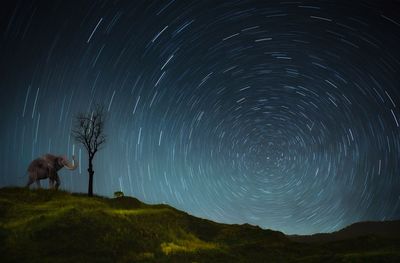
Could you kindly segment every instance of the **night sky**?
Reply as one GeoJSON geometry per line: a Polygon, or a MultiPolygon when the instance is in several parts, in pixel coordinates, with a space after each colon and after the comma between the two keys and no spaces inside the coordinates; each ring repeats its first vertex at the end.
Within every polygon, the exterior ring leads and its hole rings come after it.
{"type": "Polygon", "coordinates": [[[87,192],[87,155],[82,145],[76,144],[71,136],[74,117],[80,112],[90,112],[95,103],[103,103],[107,112],[106,132],[107,143],[94,159],[94,193],[110,197],[118,189],[147,203],[166,203],[196,216],[226,223],[248,223],[289,233],[304,234],[337,230],[356,221],[400,219],[400,34],[399,1],[382,1],[378,4],[364,1],[251,1],[94,1],[2,1],[0,15],[0,186],[24,186],[27,180],[26,168],[32,160],[48,152],[69,156],[76,155],[82,165],[76,171],[60,170],[61,189],[74,192],[87,192]]]}

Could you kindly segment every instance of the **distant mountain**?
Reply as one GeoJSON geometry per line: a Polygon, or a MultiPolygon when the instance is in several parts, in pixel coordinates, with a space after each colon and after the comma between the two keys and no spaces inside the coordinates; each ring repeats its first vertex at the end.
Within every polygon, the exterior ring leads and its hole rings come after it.
{"type": "Polygon", "coordinates": [[[352,239],[365,236],[373,236],[392,239],[400,238],[400,220],[395,220],[397,221],[361,222],[355,223],[340,230],[332,233],[321,233],[310,235],[293,235],[288,237],[292,240],[299,242],[311,243],[316,242],[325,242],[338,241],[348,239],[352,239]]]}
{"type": "Polygon", "coordinates": [[[303,242],[310,237],[286,236],[279,231],[266,230],[248,224],[240,225],[219,224],[208,220],[197,218],[167,205],[147,205],[132,197],[122,197],[111,199],[97,196],[90,198],[84,195],[50,190],[30,190],[22,188],[0,188],[0,262],[253,262],[400,262],[400,238],[398,234],[398,222],[368,223],[356,224],[328,236],[339,235],[346,239],[339,241],[327,241],[324,234],[324,241],[303,242]],[[385,235],[376,235],[377,232],[386,233],[385,235]],[[370,229],[375,229],[371,235],[370,229]]]}

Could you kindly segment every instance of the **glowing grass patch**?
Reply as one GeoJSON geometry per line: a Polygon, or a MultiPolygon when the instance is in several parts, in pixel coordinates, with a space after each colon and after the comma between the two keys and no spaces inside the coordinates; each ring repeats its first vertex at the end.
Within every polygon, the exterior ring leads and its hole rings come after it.
{"type": "Polygon", "coordinates": [[[177,240],[173,242],[164,242],[161,244],[161,248],[162,252],[166,255],[177,253],[192,253],[196,252],[200,250],[211,250],[220,248],[217,244],[213,243],[208,243],[198,239],[193,236],[190,240],[177,240]]]}
{"type": "Polygon", "coordinates": [[[169,209],[164,208],[162,209],[151,209],[147,208],[145,209],[116,209],[108,210],[106,211],[110,214],[119,215],[124,215],[122,216],[129,215],[133,215],[148,214],[152,214],[165,212],[169,212],[171,210],[169,209]]]}
{"type": "Polygon", "coordinates": [[[3,224],[5,228],[13,228],[20,227],[24,225],[30,225],[34,222],[37,221],[37,222],[46,220],[50,220],[61,217],[66,213],[75,208],[72,206],[67,206],[56,209],[44,209],[46,208],[35,209],[29,208],[27,207],[25,211],[26,211],[24,216],[15,220],[10,221],[3,224]]]}

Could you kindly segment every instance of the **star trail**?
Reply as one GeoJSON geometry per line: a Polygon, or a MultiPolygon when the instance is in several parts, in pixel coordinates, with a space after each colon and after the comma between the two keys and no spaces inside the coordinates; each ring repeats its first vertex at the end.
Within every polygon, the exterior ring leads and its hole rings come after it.
{"type": "Polygon", "coordinates": [[[106,131],[107,143],[94,159],[94,194],[109,196],[118,190],[149,203],[165,203],[199,217],[226,223],[247,223],[284,232],[302,234],[334,231],[356,221],[400,219],[400,20],[398,16],[400,2],[383,3],[338,1],[101,1],[84,1],[12,1],[1,3],[0,20],[0,126],[0,186],[24,186],[27,180],[26,170],[31,160],[48,152],[68,156],[75,154],[81,165],[75,172],[60,170],[61,189],[74,192],[85,192],[87,188],[87,154],[85,148],[75,142],[71,135],[74,116],[80,112],[89,112],[96,103],[103,103],[107,113],[106,131]]]}

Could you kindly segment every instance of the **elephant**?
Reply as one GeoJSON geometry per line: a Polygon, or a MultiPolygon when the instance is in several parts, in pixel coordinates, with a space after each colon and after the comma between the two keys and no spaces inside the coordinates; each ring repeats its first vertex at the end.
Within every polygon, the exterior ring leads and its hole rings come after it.
{"type": "Polygon", "coordinates": [[[58,156],[50,154],[46,154],[41,157],[36,159],[31,162],[27,170],[29,175],[28,180],[26,187],[30,188],[29,187],[32,183],[36,182],[37,185],[40,189],[40,180],[44,179],[49,178],[49,188],[53,188],[57,190],[60,185],[60,180],[57,172],[64,167],[70,170],[74,170],[79,166],[73,154],[72,158],[74,163],[69,162],[65,156],[58,156]]]}

